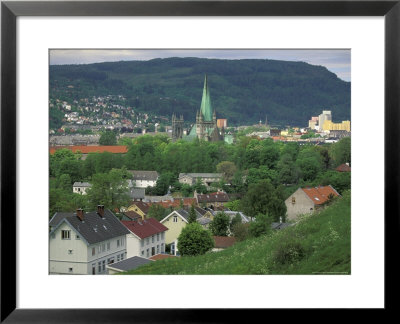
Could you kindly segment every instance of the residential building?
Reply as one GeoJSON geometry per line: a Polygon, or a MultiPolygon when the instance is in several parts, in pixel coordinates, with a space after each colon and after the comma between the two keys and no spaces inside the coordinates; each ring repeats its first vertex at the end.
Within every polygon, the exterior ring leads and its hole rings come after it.
{"type": "Polygon", "coordinates": [[[192,186],[192,185],[196,184],[197,180],[199,180],[207,187],[209,187],[212,183],[219,182],[222,178],[223,174],[221,173],[180,173],[179,176],[179,182],[183,184],[188,184],[192,186]]]}
{"type": "Polygon", "coordinates": [[[86,190],[91,187],[91,184],[87,182],[74,182],[73,187],[73,193],[77,193],[80,194],[85,195],[87,194],[86,190]]]}
{"type": "Polygon", "coordinates": [[[57,212],[52,218],[49,223],[51,231],[49,235],[49,274],[107,274],[106,265],[122,260],[126,258],[126,235],[130,233],[126,228],[110,210],[105,210],[103,205],[99,205],[97,211],[85,212],[80,208],[74,213],[57,212]]]}
{"type": "Polygon", "coordinates": [[[299,216],[305,214],[309,214],[322,209],[332,198],[340,196],[339,194],[332,186],[328,185],[329,186],[321,186],[313,188],[300,188],[285,200],[285,202],[287,209],[287,220],[295,220],[299,216]]]}
{"type": "Polygon", "coordinates": [[[165,235],[168,228],[159,222],[154,218],[150,218],[144,220],[122,221],[122,223],[130,232],[127,236],[127,257],[139,256],[144,258],[148,258],[157,254],[165,253],[165,235]]]}
{"type": "Polygon", "coordinates": [[[130,191],[130,196],[133,202],[134,201],[143,201],[145,198],[145,189],[143,188],[131,188],[130,191]]]}
{"type": "Polygon", "coordinates": [[[321,113],[318,117],[318,122],[319,130],[321,131],[323,128],[323,126],[326,120],[331,121],[332,119],[332,115],[331,111],[325,110],[323,110],[322,115],[321,113]]]}
{"type": "Polygon", "coordinates": [[[196,198],[199,205],[203,207],[207,207],[213,209],[218,209],[219,207],[223,207],[224,203],[225,203],[229,201],[229,196],[224,192],[212,192],[214,193],[200,194],[196,194],[196,198]]]}
{"type": "Polygon", "coordinates": [[[141,188],[154,187],[159,177],[159,175],[157,171],[152,171],[132,170],[128,170],[132,175],[133,177],[131,181],[130,179],[129,186],[132,187],[141,188]]]}
{"type": "Polygon", "coordinates": [[[175,242],[179,236],[183,228],[188,224],[189,214],[186,210],[182,209],[178,210],[173,211],[163,219],[159,222],[168,228],[168,230],[166,233],[165,242],[166,244],[170,244],[175,242]]]}
{"type": "Polygon", "coordinates": [[[133,211],[142,216],[143,218],[144,219],[150,207],[150,204],[147,203],[142,201],[132,201],[130,206],[127,209],[127,211],[133,211]]]}

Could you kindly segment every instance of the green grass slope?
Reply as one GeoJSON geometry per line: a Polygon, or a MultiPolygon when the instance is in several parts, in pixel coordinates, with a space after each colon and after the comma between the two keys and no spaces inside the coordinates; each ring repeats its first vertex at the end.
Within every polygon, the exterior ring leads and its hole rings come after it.
{"type": "Polygon", "coordinates": [[[350,213],[351,207],[350,190],[339,199],[320,213],[305,217],[296,225],[270,234],[262,237],[247,240],[236,244],[232,247],[220,252],[206,254],[201,256],[176,258],[157,261],[143,266],[125,274],[270,274],[350,274],[351,268],[351,248],[350,213]]]}

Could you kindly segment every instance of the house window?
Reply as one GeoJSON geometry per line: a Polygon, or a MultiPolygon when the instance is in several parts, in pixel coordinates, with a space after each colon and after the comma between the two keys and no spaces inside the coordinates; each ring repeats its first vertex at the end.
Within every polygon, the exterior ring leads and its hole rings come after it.
{"type": "Polygon", "coordinates": [[[159,245],[157,245],[157,254],[159,254],[159,245]]]}
{"type": "Polygon", "coordinates": [[[61,233],[62,239],[65,240],[69,240],[70,238],[70,230],[62,230],[61,233]]]}
{"type": "Polygon", "coordinates": [[[142,250],[141,253],[142,256],[144,256],[144,250],[142,250]]]}
{"type": "Polygon", "coordinates": [[[117,247],[121,246],[120,245],[120,240],[118,238],[117,243],[117,247]]]}
{"type": "Polygon", "coordinates": [[[164,238],[164,234],[166,233],[162,232],[161,234],[161,238],[163,241],[164,238]]]}
{"type": "Polygon", "coordinates": [[[105,260],[103,260],[102,263],[102,268],[104,272],[105,270],[105,260]]]}
{"type": "Polygon", "coordinates": [[[121,257],[121,262],[124,258],[124,254],[122,252],[121,257]]]}
{"type": "Polygon", "coordinates": [[[145,246],[144,245],[144,240],[141,240],[141,247],[145,246]]]}
{"type": "Polygon", "coordinates": [[[152,235],[152,243],[154,243],[154,235],[152,235]]]}
{"type": "Polygon", "coordinates": [[[93,246],[92,251],[92,256],[96,255],[95,254],[95,248],[93,246]]]}
{"type": "Polygon", "coordinates": [[[73,268],[69,268],[69,272],[72,273],[73,272],[73,268]]]}
{"type": "Polygon", "coordinates": [[[121,261],[120,260],[120,255],[117,255],[117,262],[121,261]]]}
{"type": "Polygon", "coordinates": [[[124,246],[124,238],[121,238],[121,245],[124,246]]]}
{"type": "Polygon", "coordinates": [[[101,253],[101,246],[99,244],[98,249],[98,253],[101,253]]]}
{"type": "Polygon", "coordinates": [[[149,242],[149,238],[146,238],[146,243],[148,246],[149,242]]]}
{"type": "Polygon", "coordinates": [[[105,244],[102,244],[102,250],[104,253],[105,249],[105,244]]]}
{"type": "Polygon", "coordinates": [[[73,254],[73,250],[68,250],[68,254],[73,254]]]}
{"type": "Polygon", "coordinates": [[[157,241],[159,241],[160,236],[158,232],[157,235],[157,241]]]}
{"type": "Polygon", "coordinates": [[[164,243],[162,243],[161,246],[161,253],[164,253],[165,251],[164,247],[164,243]]]}
{"type": "Polygon", "coordinates": [[[177,222],[178,221],[178,217],[177,216],[173,216],[173,222],[177,222]]]}
{"type": "Polygon", "coordinates": [[[96,271],[95,273],[96,266],[95,262],[93,265],[92,263],[92,275],[95,275],[96,271]]]}
{"type": "Polygon", "coordinates": [[[107,251],[110,250],[110,242],[108,242],[107,245],[107,251]]]}
{"type": "Polygon", "coordinates": [[[146,257],[149,257],[149,248],[147,248],[146,253],[146,257]]]}
{"type": "Polygon", "coordinates": [[[76,240],[80,240],[80,236],[78,235],[76,235],[76,240]]]}
{"type": "Polygon", "coordinates": [[[100,274],[101,270],[101,262],[98,262],[98,271],[100,274]]]}
{"type": "Polygon", "coordinates": [[[295,204],[296,200],[295,197],[292,197],[292,204],[295,204]]]}
{"type": "Polygon", "coordinates": [[[155,255],[155,247],[152,247],[152,252],[151,250],[152,256],[155,255]]]}
{"type": "Polygon", "coordinates": [[[107,264],[110,264],[114,263],[114,257],[107,259],[107,264]]]}

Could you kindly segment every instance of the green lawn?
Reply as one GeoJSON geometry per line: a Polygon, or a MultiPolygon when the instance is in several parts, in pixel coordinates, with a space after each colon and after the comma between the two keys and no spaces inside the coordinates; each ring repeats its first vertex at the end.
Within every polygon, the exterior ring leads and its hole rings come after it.
{"type": "Polygon", "coordinates": [[[153,262],[125,274],[257,274],[299,274],[336,273],[350,274],[351,266],[351,251],[350,208],[351,202],[349,190],[338,200],[321,212],[304,218],[294,226],[257,238],[250,239],[236,244],[232,247],[220,252],[210,253],[201,256],[173,258],[153,262]]]}

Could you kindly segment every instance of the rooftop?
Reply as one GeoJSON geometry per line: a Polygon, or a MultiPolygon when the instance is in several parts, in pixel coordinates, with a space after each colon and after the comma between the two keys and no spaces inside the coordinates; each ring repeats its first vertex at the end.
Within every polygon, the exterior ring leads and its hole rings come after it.
{"type": "Polygon", "coordinates": [[[99,153],[107,152],[114,153],[127,153],[128,151],[128,147],[126,146],[117,145],[113,146],[97,146],[99,145],[89,146],[80,145],[78,146],[56,146],[50,147],[50,154],[54,154],[57,150],[64,149],[68,149],[72,151],[73,153],[77,153],[78,151],[83,154],[94,153],[98,152],[99,153]]]}
{"type": "Polygon", "coordinates": [[[159,222],[154,218],[148,218],[150,219],[141,220],[121,221],[124,226],[131,232],[133,233],[142,239],[168,230],[168,228],[159,222]]]}

